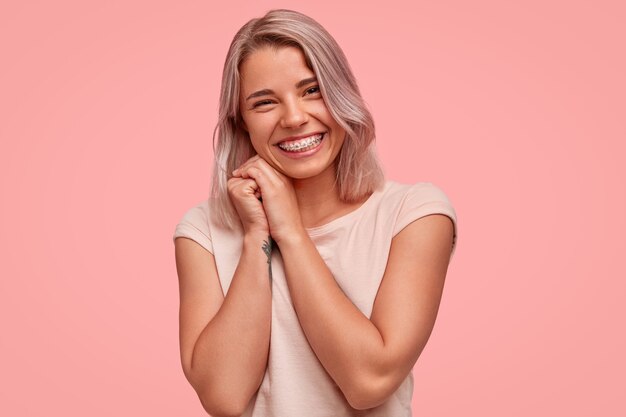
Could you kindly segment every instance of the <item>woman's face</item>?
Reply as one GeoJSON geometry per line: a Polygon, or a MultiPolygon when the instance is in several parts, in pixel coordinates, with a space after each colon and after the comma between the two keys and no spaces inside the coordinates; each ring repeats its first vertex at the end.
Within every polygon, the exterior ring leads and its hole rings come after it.
{"type": "Polygon", "coordinates": [[[300,49],[295,47],[286,47],[274,48],[266,47],[252,53],[240,66],[241,81],[240,107],[245,129],[248,133],[252,144],[258,155],[283,174],[294,179],[312,178],[323,173],[334,175],[334,162],[342,146],[346,132],[331,116],[322,97],[314,72],[307,67],[304,55],[300,49]]]}

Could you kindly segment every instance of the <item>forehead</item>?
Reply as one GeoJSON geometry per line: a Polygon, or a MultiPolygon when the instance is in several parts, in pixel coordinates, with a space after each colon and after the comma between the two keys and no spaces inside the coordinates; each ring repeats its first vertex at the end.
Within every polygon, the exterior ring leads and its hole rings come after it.
{"type": "Polygon", "coordinates": [[[283,47],[277,48],[265,47],[250,54],[247,58],[241,65],[240,70],[242,93],[250,93],[261,88],[278,89],[281,85],[293,87],[296,83],[302,79],[314,76],[314,72],[308,68],[303,52],[298,47],[283,47]]]}

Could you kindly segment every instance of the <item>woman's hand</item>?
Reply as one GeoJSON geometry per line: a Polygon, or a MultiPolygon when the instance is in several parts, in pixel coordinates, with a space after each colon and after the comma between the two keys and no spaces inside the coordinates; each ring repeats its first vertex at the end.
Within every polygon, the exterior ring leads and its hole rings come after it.
{"type": "Polygon", "coordinates": [[[269,233],[278,245],[287,238],[297,236],[298,233],[304,233],[304,228],[301,219],[296,196],[290,179],[276,170],[258,155],[251,158],[233,172],[234,177],[244,180],[253,180],[258,187],[269,226],[269,233]]]}
{"type": "Polygon", "coordinates": [[[227,184],[229,196],[238,214],[244,229],[244,233],[259,232],[269,236],[269,224],[262,204],[259,199],[260,195],[259,187],[255,180],[250,178],[243,178],[240,176],[234,176],[228,180],[227,184]]]}

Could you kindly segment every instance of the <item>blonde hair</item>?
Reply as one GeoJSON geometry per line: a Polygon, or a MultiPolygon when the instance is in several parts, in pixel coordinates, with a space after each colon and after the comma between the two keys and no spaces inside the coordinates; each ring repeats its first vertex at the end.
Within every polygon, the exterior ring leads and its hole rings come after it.
{"type": "Polygon", "coordinates": [[[346,137],[337,159],[336,180],[340,199],[345,202],[355,202],[361,200],[383,185],[384,177],[374,149],[375,130],[374,121],[362,98],[355,78],[343,52],[331,35],[316,21],[301,13],[284,9],[276,9],[268,12],[265,16],[248,21],[236,34],[229,48],[223,70],[218,121],[213,134],[214,154],[214,166],[211,192],[216,201],[216,214],[220,222],[231,228],[240,221],[228,195],[227,183],[232,171],[255,154],[247,133],[242,127],[241,113],[239,108],[240,78],[239,68],[243,61],[253,52],[264,47],[297,47],[303,52],[307,65],[316,75],[322,96],[331,115],[346,132],[346,137]]]}

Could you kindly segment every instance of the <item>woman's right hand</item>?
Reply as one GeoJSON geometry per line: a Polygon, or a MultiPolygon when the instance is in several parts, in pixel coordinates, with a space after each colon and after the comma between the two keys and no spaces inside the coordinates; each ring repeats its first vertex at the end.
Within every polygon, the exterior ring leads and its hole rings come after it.
{"type": "Polygon", "coordinates": [[[259,198],[260,197],[258,184],[253,179],[234,176],[228,180],[227,185],[229,196],[238,214],[244,229],[244,233],[255,232],[261,232],[269,236],[269,226],[266,214],[259,198]]]}

